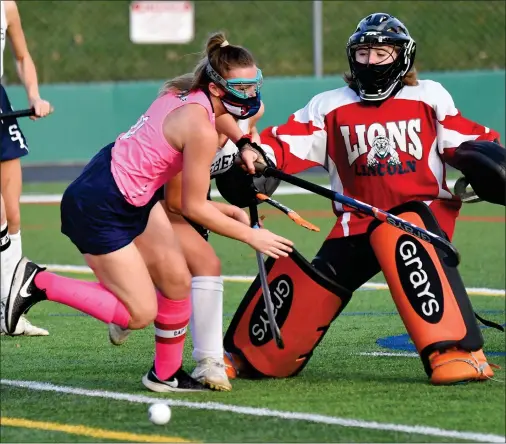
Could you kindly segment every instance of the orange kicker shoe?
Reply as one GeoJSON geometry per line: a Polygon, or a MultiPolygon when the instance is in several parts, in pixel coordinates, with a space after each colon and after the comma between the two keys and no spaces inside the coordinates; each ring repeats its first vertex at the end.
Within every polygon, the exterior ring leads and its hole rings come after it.
{"type": "Polygon", "coordinates": [[[249,363],[243,360],[239,355],[230,352],[224,351],[224,361],[226,368],[226,373],[229,379],[235,379],[239,377],[250,378],[254,373],[254,372],[249,363]]]}
{"type": "Polygon", "coordinates": [[[239,371],[238,365],[239,361],[239,357],[238,356],[233,354],[226,351],[224,353],[224,361],[226,368],[226,373],[229,379],[235,379],[238,377],[239,371]]]}
{"type": "Polygon", "coordinates": [[[433,370],[430,380],[433,385],[445,385],[490,379],[494,376],[492,367],[501,368],[492,364],[492,366],[488,363],[482,349],[474,352],[463,351],[456,348],[452,348],[443,352],[434,352],[429,358],[430,363],[433,370]]]}

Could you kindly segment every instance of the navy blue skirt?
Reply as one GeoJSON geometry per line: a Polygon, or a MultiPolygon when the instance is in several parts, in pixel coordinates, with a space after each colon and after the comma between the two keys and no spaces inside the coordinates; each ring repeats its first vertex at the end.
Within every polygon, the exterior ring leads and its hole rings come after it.
{"type": "Polygon", "coordinates": [[[83,254],[101,255],[113,252],[129,244],[144,231],[147,225],[151,209],[158,201],[163,199],[163,187],[160,188],[146,205],[141,207],[134,206],[127,202],[117,186],[111,171],[111,151],[114,143],[105,147],[94,156],[77,179],[70,184],[63,195],[61,203],[61,232],[66,235],[83,254]]]}
{"type": "MultiPolygon", "coordinates": [[[[16,159],[24,156],[28,154],[28,148],[25,137],[18,125],[17,118],[6,118],[0,120],[0,161],[6,161],[16,159]]],[[[4,87],[0,84],[0,109],[2,113],[6,113],[12,111],[12,107],[4,87]]]]}

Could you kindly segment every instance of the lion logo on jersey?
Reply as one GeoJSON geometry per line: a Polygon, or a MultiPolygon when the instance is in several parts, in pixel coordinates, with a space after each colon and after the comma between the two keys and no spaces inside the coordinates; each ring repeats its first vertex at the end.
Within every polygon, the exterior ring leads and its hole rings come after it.
{"type": "Polygon", "coordinates": [[[401,164],[398,153],[393,145],[387,137],[380,135],[375,138],[372,144],[372,147],[370,151],[367,156],[367,166],[372,167],[376,166],[379,162],[376,158],[382,159],[386,159],[389,155],[388,164],[391,165],[399,165],[401,164]]]}

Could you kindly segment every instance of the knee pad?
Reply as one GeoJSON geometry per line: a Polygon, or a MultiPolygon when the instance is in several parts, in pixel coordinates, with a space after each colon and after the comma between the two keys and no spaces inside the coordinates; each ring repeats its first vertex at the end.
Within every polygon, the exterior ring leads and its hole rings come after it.
{"type": "MultiPolygon", "coordinates": [[[[370,242],[387,281],[392,296],[406,328],[422,360],[426,372],[430,377],[433,371],[428,357],[436,351],[440,352],[453,348],[469,351],[479,351],[483,345],[483,338],[475,317],[471,303],[457,268],[447,267],[442,260],[444,254],[432,245],[420,240],[388,224],[375,221],[369,226],[370,242]]],[[[442,237],[446,237],[429,207],[421,202],[410,202],[394,208],[389,212],[442,237]]]]}
{"type": "Polygon", "coordinates": [[[240,372],[240,376],[253,378],[258,377],[290,377],[300,372],[308,362],[315,348],[323,338],[329,326],[345,307],[351,298],[351,292],[341,287],[315,268],[299,253],[294,249],[290,256],[276,260],[269,258],[266,262],[267,279],[274,307],[274,313],[285,345],[284,349],[279,349],[273,339],[267,317],[259,275],[253,282],[240,305],[225,335],[224,348],[233,358],[240,372]]]}

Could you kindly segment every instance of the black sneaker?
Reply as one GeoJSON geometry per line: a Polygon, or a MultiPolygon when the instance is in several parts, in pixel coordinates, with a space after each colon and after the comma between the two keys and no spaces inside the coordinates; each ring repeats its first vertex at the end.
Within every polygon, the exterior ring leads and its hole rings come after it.
{"type": "Polygon", "coordinates": [[[14,274],[9,295],[6,302],[5,311],[5,322],[8,335],[13,335],[16,329],[20,317],[30,309],[34,305],[39,302],[47,299],[45,291],[35,287],[34,279],[37,274],[45,269],[30,261],[24,256],[17,265],[14,274]]]}
{"type": "Polygon", "coordinates": [[[147,374],[143,376],[142,381],[143,385],[150,390],[156,392],[183,392],[206,391],[209,389],[186,373],[181,367],[170,377],[165,380],[160,380],[155,373],[155,368],[154,365],[147,374]]]}

